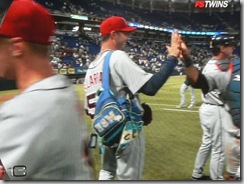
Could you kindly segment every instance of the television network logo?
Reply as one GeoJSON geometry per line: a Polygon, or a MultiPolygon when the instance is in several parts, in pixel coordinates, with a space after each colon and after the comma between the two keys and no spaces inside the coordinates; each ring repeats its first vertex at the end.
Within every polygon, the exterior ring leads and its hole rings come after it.
{"type": "Polygon", "coordinates": [[[203,9],[204,8],[227,8],[228,6],[229,1],[220,1],[222,0],[214,1],[207,0],[205,1],[196,1],[195,4],[195,8],[203,9]]]}

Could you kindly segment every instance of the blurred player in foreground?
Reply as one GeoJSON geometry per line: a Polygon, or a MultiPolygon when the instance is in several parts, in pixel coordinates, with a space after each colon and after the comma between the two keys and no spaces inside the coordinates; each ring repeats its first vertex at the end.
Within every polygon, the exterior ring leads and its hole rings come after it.
{"type": "Polygon", "coordinates": [[[55,27],[53,19],[49,12],[45,8],[31,0],[14,0],[4,17],[0,26],[0,77],[16,80],[17,86],[20,92],[17,96],[1,105],[0,110],[0,158],[2,165],[1,170],[6,169],[0,175],[5,175],[0,179],[13,180],[89,180],[93,178],[93,173],[88,161],[90,157],[87,147],[87,136],[86,125],[82,118],[81,111],[81,106],[77,95],[72,85],[66,77],[53,74],[49,59],[49,51],[55,27]]]}

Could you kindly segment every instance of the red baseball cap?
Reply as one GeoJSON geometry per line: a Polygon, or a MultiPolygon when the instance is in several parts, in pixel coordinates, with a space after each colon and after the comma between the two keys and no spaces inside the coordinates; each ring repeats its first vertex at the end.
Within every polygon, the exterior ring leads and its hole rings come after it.
{"type": "Polygon", "coordinates": [[[104,20],[100,25],[100,32],[102,36],[108,35],[109,34],[113,31],[120,31],[127,32],[131,32],[137,29],[135,28],[137,27],[133,27],[129,26],[125,19],[122,17],[117,16],[114,16],[110,17],[104,20]]]}
{"type": "Polygon", "coordinates": [[[14,0],[4,16],[2,21],[0,25],[0,35],[3,36],[12,38],[13,37],[22,37],[25,41],[47,45],[51,43],[52,36],[54,35],[55,24],[52,16],[49,11],[39,4],[32,0],[14,0]]]}

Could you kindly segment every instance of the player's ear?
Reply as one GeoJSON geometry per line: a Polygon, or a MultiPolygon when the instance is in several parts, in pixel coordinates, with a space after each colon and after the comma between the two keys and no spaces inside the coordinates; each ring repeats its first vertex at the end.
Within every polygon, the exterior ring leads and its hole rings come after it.
{"type": "Polygon", "coordinates": [[[225,46],[220,46],[220,51],[222,52],[227,48],[225,46]]]}
{"type": "Polygon", "coordinates": [[[11,47],[11,52],[12,56],[17,57],[21,56],[22,54],[23,56],[24,48],[24,44],[25,44],[22,38],[20,37],[14,37],[16,38],[12,38],[10,39],[11,47]]]}
{"type": "Polygon", "coordinates": [[[116,32],[115,31],[111,31],[110,34],[110,38],[112,38],[112,39],[116,36],[116,32]]]}

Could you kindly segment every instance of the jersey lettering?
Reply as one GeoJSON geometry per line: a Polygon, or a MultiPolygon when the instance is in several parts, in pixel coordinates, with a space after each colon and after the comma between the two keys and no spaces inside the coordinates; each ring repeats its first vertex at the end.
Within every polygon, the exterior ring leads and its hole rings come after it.
{"type": "Polygon", "coordinates": [[[95,73],[89,76],[89,80],[88,80],[86,85],[85,86],[86,90],[87,89],[93,86],[102,82],[102,72],[97,72],[99,73],[95,73]]]}
{"type": "Polygon", "coordinates": [[[96,104],[95,99],[96,94],[94,93],[87,96],[87,100],[88,104],[87,102],[87,107],[90,109],[95,108],[95,102],[96,104]]]}

